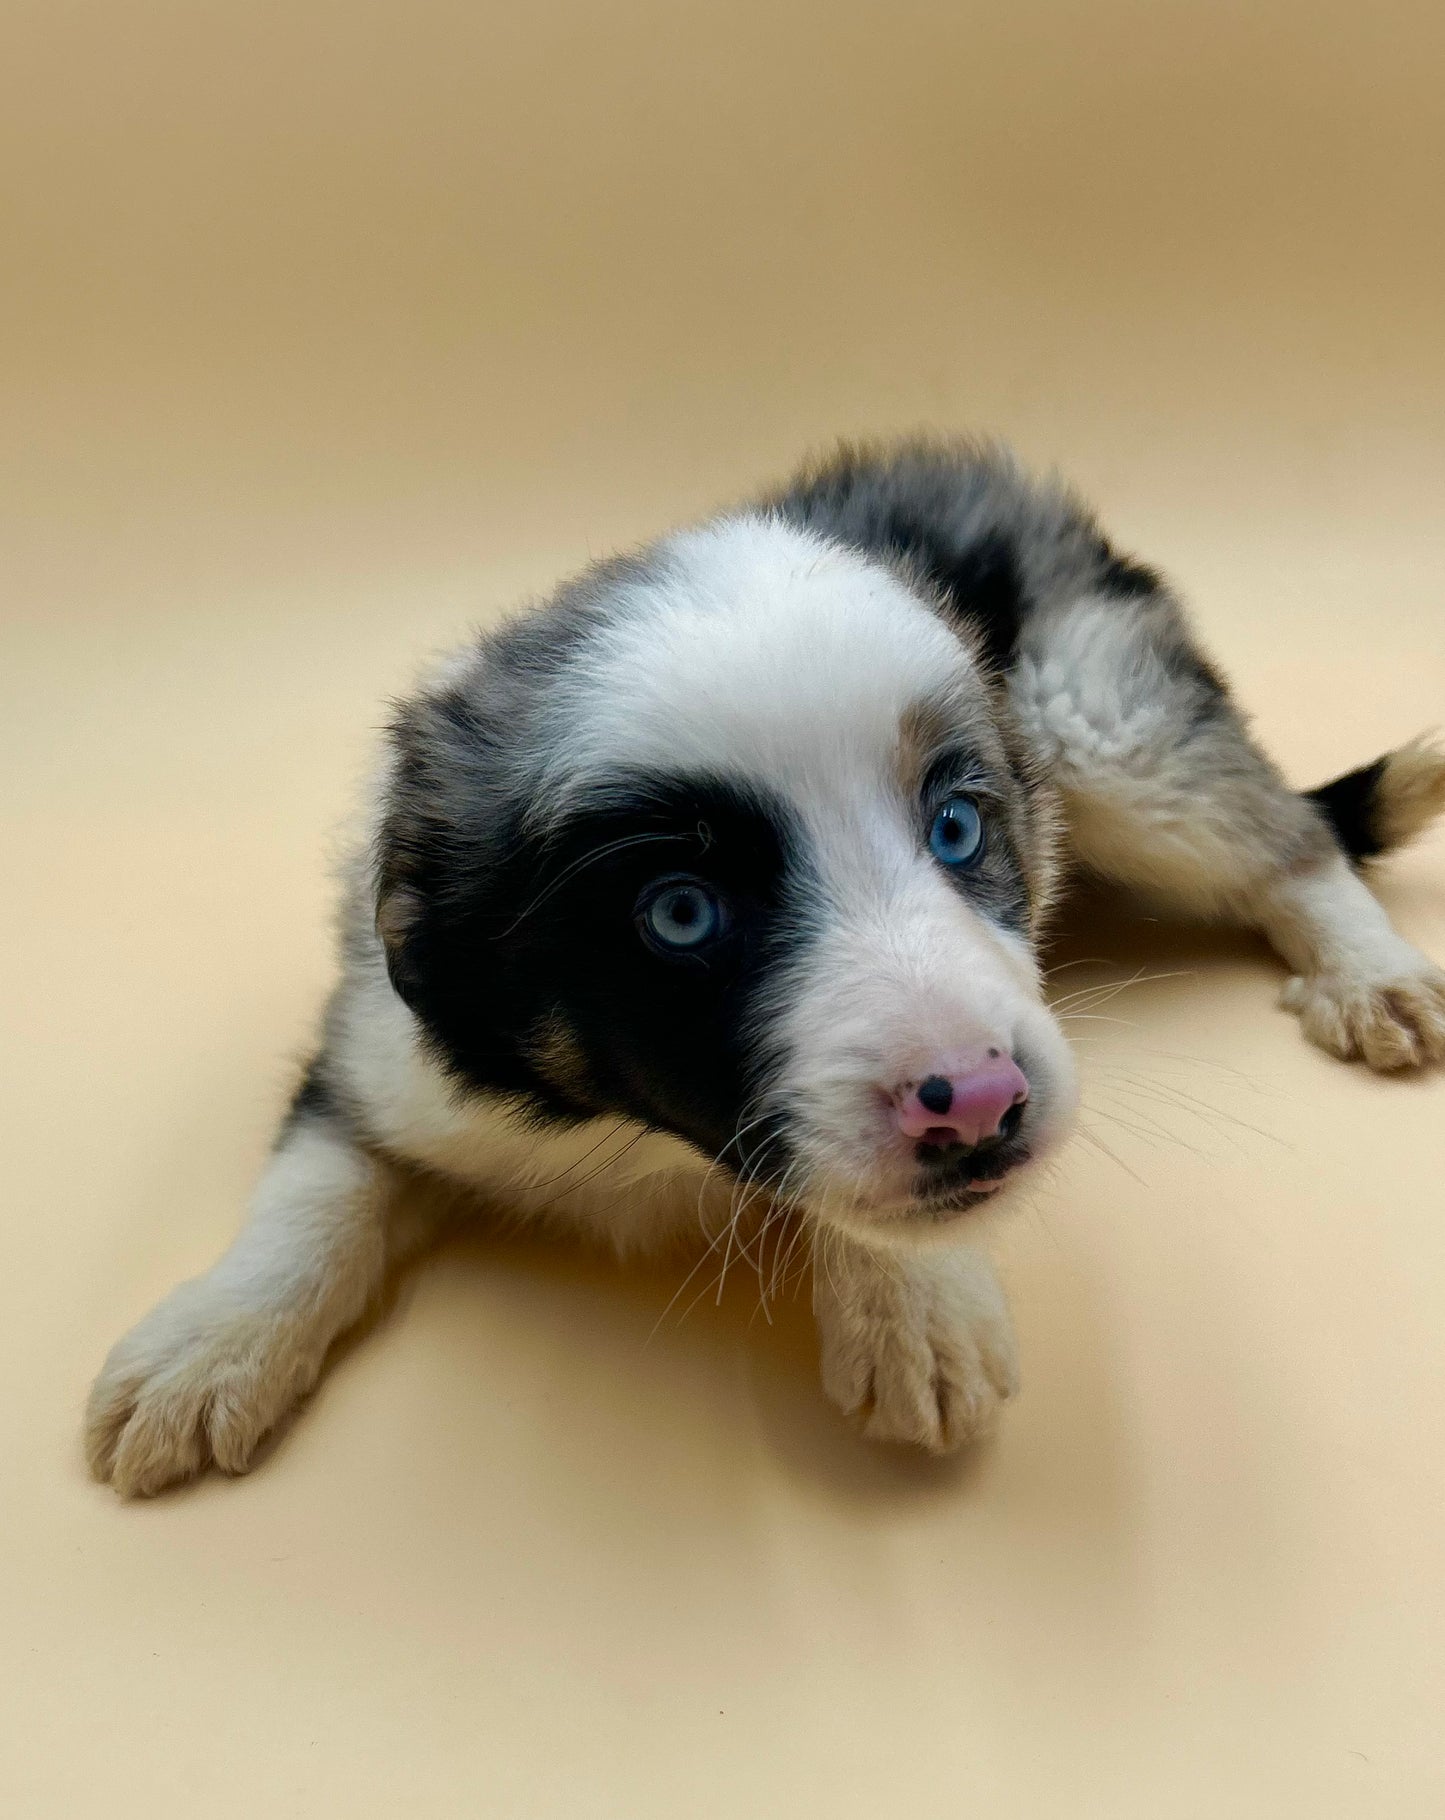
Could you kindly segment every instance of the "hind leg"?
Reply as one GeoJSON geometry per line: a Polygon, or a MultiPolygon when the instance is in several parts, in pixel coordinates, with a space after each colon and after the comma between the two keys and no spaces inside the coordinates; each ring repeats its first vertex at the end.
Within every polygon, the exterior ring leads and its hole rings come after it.
{"type": "Polygon", "coordinates": [[[1126,598],[1090,598],[1040,616],[1026,628],[1011,686],[1014,707],[1031,743],[1062,791],[1074,852],[1086,867],[1179,911],[1242,923],[1261,931],[1292,970],[1283,998],[1312,1040],[1332,1053],[1385,1071],[1445,1059],[1445,975],[1398,933],[1346,856],[1319,807],[1292,791],[1253,741],[1223,685],[1193,643],[1181,610],[1166,592],[1157,591],[1126,598]]]}

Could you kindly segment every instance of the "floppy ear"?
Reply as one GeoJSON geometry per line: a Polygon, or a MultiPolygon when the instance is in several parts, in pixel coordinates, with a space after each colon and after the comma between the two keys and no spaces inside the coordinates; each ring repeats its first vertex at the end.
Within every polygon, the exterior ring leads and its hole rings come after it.
{"type": "Polygon", "coordinates": [[[407,1005],[437,1031],[460,1019],[489,1017],[506,991],[496,937],[509,921],[508,906],[518,887],[519,820],[534,762],[529,741],[547,655],[557,649],[556,613],[512,622],[452,662],[443,677],[398,706],[389,728],[390,756],[373,859],[375,922],[393,988],[407,1005]]]}
{"type": "Polygon", "coordinates": [[[417,1010],[421,986],[420,972],[412,938],[420,927],[425,902],[418,891],[402,883],[378,878],[375,926],[383,947],[389,977],[394,990],[410,1008],[417,1010]]]}
{"type": "Polygon", "coordinates": [[[504,815],[501,780],[508,767],[495,730],[499,723],[492,680],[495,667],[480,650],[475,661],[443,686],[423,691],[400,706],[388,730],[391,752],[374,855],[375,923],[394,990],[413,1010],[423,1014],[430,990],[436,990],[437,944],[446,945],[448,926],[460,917],[484,916],[496,857],[496,837],[504,815]]]}
{"type": "Polygon", "coordinates": [[[391,755],[374,858],[375,921],[393,987],[406,1004],[436,1030],[457,1029],[468,1017],[488,1019],[508,999],[510,983],[497,939],[512,920],[527,861],[520,838],[532,780],[542,760],[537,710],[550,682],[597,620],[598,603],[617,585],[647,572],[636,557],[598,564],[538,610],[505,622],[453,659],[438,678],[399,706],[388,731],[391,755]]]}

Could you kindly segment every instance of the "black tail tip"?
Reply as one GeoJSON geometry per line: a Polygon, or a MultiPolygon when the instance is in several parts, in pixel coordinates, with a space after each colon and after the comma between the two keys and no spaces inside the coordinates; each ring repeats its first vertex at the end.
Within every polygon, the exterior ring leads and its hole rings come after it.
{"type": "Polygon", "coordinates": [[[1355,860],[1368,860],[1399,847],[1423,831],[1445,811],[1445,753],[1428,738],[1421,738],[1307,793],[1308,798],[1320,807],[1344,851],[1355,860]]]}

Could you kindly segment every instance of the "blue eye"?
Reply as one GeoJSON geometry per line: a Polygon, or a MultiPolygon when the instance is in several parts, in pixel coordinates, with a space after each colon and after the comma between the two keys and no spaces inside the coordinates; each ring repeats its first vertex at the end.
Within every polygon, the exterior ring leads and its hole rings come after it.
{"type": "Polygon", "coordinates": [[[929,848],[934,857],[945,866],[955,868],[974,864],[982,857],[985,845],[985,829],[981,814],[973,799],[964,795],[955,795],[946,800],[936,815],[929,833],[929,848]]]}
{"type": "Polygon", "coordinates": [[[640,898],[637,913],[639,930],[647,944],[660,952],[675,954],[696,951],[718,937],[726,926],[726,912],[720,897],[706,884],[693,879],[673,879],[654,884],[640,898]]]}

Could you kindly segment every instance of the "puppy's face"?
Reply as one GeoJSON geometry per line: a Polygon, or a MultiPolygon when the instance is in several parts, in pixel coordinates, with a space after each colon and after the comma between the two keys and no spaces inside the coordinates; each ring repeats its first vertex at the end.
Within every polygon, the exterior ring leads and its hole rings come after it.
{"type": "Polygon", "coordinates": [[[561,614],[562,646],[545,657],[500,653],[414,709],[398,728],[400,759],[381,855],[381,923],[395,980],[456,1073],[473,1086],[512,1095],[544,1118],[620,1112],[676,1134],[735,1171],[798,1197],[820,1218],[868,1234],[919,1235],[946,1227],[1058,1141],[1074,1108],[1073,1069],[1060,1031],[1043,1003],[1031,936],[1053,875],[1052,807],[1015,752],[996,692],[943,612],[887,569],[765,519],[741,518],[671,540],[561,614]]]}

